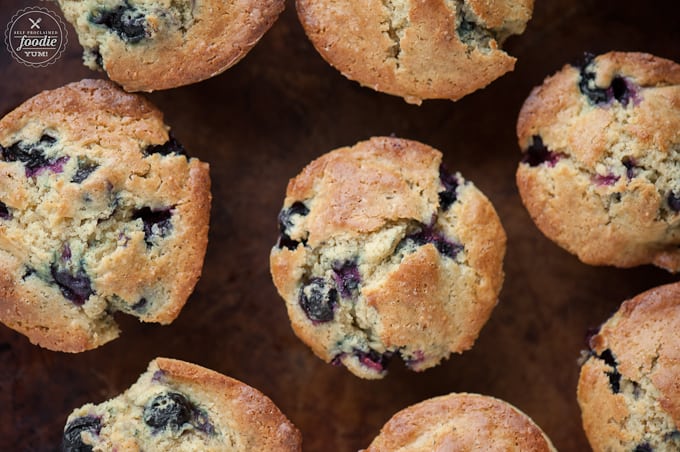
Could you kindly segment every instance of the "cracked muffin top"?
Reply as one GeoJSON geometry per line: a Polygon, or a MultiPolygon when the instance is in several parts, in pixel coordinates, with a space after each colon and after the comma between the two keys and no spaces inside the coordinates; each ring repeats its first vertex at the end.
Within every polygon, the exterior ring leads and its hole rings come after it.
{"type": "Polygon", "coordinates": [[[527,415],[508,403],[492,397],[475,394],[455,393],[432,398],[406,408],[397,413],[383,426],[379,434],[364,452],[440,452],[449,451],[464,452],[481,451],[504,452],[557,452],[549,438],[527,415]]]}
{"type": "Polygon", "coordinates": [[[97,347],[117,337],[119,332],[112,313],[125,312],[147,322],[169,323],[177,317],[199,278],[206,249],[210,203],[209,165],[187,156],[181,144],[170,135],[160,112],[140,96],[125,93],[109,81],[84,80],[34,96],[0,120],[0,321],[27,336],[34,343],[53,350],[77,352],[97,347]]]}
{"type": "Polygon", "coordinates": [[[503,279],[502,263],[505,251],[506,235],[492,204],[474,185],[459,174],[450,174],[441,166],[442,154],[429,146],[413,141],[395,138],[378,137],[325,154],[312,162],[289,183],[283,208],[279,216],[280,238],[270,255],[271,273],[279,293],[285,300],[292,326],[298,336],[324,361],[343,366],[361,378],[383,378],[390,358],[399,356],[410,369],[418,371],[433,367],[452,353],[459,353],[471,347],[496,304],[503,279]]]}
{"type": "Polygon", "coordinates": [[[64,431],[61,450],[65,452],[104,451],[125,451],[222,452],[226,451],[299,452],[301,448],[300,432],[281,412],[269,398],[255,389],[239,381],[192,363],[166,358],[156,358],[149,364],[148,368],[131,387],[117,397],[96,405],[88,404],[73,411],[69,416],[64,431]]]}
{"type": "Polygon", "coordinates": [[[74,27],[84,51],[83,58],[85,65],[94,70],[104,70],[111,79],[129,91],[149,91],[172,88],[197,82],[219,74],[243,58],[275,21],[284,7],[284,0],[248,0],[229,2],[214,0],[58,0],[65,17],[74,27]]]}
{"type": "Polygon", "coordinates": [[[680,283],[673,283],[650,290],[624,302],[618,310],[589,341],[590,350],[586,352],[578,385],[578,399],[581,409],[583,426],[594,452],[617,450],[641,452],[670,452],[680,450],[680,347],[677,342],[680,329],[680,283]]]}
{"type": "Polygon", "coordinates": [[[360,0],[296,0],[297,11],[306,33],[323,58],[348,78],[375,90],[403,97],[407,102],[420,104],[423,99],[458,99],[485,86],[514,68],[515,59],[501,49],[501,45],[508,36],[522,33],[533,11],[533,0],[360,0]]]}
{"type": "Polygon", "coordinates": [[[517,183],[523,202],[537,226],[546,236],[588,264],[627,267],[651,263],[673,272],[680,270],[680,65],[668,60],[641,53],[610,52],[596,57],[589,55],[581,66],[568,65],[533,90],[521,109],[517,124],[518,142],[524,154],[516,174],[517,183]]]}

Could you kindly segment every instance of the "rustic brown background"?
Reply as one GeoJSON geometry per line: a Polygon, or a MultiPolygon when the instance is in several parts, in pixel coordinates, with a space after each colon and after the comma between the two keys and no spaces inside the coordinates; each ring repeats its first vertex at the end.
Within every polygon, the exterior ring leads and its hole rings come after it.
{"type": "MultiPolygon", "coordinates": [[[[600,324],[624,299],[676,277],[651,267],[624,270],[586,266],[542,237],[522,206],[513,182],[519,154],[513,131],[518,110],[531,88],[566,63],[578,60],[584,51],[639,50],[680,61],[680,4],[675,0],[642,3],[631,0],[537,0],[534,16],[523,36],[510,38],[505,48],[518,59],[516,71],[458,102],[430,101],[418,108],[345,79],[321,59],[304,36],[291,1],[279,21],[244,60],[224,74],[205,82],[148,96],[165,112],[167,121],[191,154],[211,163],[213,195],[210,241],[202,279],[179,318],[170,326],[143,324],[121,314],[122,337],[96,350],[76,355],[51,352],[32,345],[22,336],[0,324],[0,450],[57,450],[67,413],[86,402],[100,402],[117,394],[133,383],[151,359],[159,355],[188,360],[242,380],[266,393],[302,431],[305,451],[353,451],[366,446],[393,413],[415,402],[450,392],[476,392],[506,399],[530,415],[547,433],[561,451],[588,451],[575,398],[578,370],[576,362],[588,328],[600,324]],[[383,381],[365,381],[319,360],[292,334],[283,305],[269,278],[268,253],[277,236],[276,219],[287,181],[312,159],[329,150],[377,135],[392,134],[422,141],[444,151],[446,164],[476,183],[495,204],[507,232],[506,281],[496,309],[473,349],[423,373],[411,373],[396,361],[383,381]]],[[[76,36],[69,28],[69,47],[61,60],[45,69],[29,69],[13,61],[4,47],[0,48],[0,116],[41,90],[97,75],[82,66],[76,36]]],[[[49,2],[1,0],[0,25],[3,30],[14,11],[30,4],[57,8],[49,2]]]]}

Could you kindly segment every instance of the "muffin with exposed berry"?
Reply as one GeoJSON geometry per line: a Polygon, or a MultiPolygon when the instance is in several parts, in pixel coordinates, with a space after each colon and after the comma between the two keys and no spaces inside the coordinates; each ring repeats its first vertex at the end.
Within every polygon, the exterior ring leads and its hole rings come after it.
{"type": "Polygon", "coordinates": [[[83,59],[86,66],[106,72],[110,79],[120,84],[128,91],[149,91],[171,88],[194,83],[219,74],[242,59],[273,24],[285,6],[283,0],[251,0],[236,2],[213,0],[194,1],[190,0],[58,0],[65,17],[75,28],[84,51],[83,59]]]}
{"type": "Polygon", "coordinates": [[[432,398],[403,409],[392,417],[382,428],[379,434],[364,452],[386,452],[390,451],[411,452],[456,451],[550,452],[557,452],[550,440],[545,434],[527,415],[508,403],[492,397],[475,394],[454,393],[448,395],[432,398]]]}
{"type": "Polygon", "coordinates": [[[680,65],[668,60],[641,53],[610,52],[596,57],[589,55],[581,66],[567,66],[533,90],[521,110],[517,125],[519,143],[524,155],[517,171],[517,182],[522,199],[538,228],[549,238],[588,264],[627,267],[651,263],[674,272],[680,269],[680,65]]]}
{"type": "Polygon", "coordinates": [[[652,289],[624,302],[616,313],[602,325],[598,332],[589,340],[589,351],[585,353],[578,385],[578,400],[581,408],[583,425],[589,441],[594,451],[672,452],[680,450],[680,354],[680,341],[677,336],[680,329],[680,282],[652,289]]]}
{"type": "Polygon", "coordinates": [[[111,82],[85,80],[40,93],[0,120],[0,321],[28,337],[32,343],[54,350],[78,352],[97,347],[117,337],[119,333],[113,314],[117,312],[131,314],[146,322],[170,323],[177,317],[199,278],[206,249],[211,194],[208,164],[187,156],[181,144],[170,134],[160,112],[142,97],[123,92],[111,82]]]}
{"type": "Polygon", "coordinates": [[[146,372],[126,391],[112,399],[97,405],[87,404],[69,414],[62,441],[62,450],[67,452],[86,451],[176,451],[180,452],[265,451],[301,451],[301,439],[298,430],[280,411],[270,399],[255,389],[241,382],[197,365],[173,359],[157,358],[150,363],[146,372]]]}
{"type": "Polygon", "coordinates": [[[279,218],[280,237],[269,256],[274,283],[284,299],[294,331],[322,360],[346,367],[362,378],[382,378],[390,357],[400,356],[409,368],[419,371],[437,365],[442,359],[470,348],[496,305],[503,278],[502,262],[505,250],[506,237],[496,212],[487,198],[470,182],[457,173],[450,174],[442,167],[442,153],[416,141],[380,137],[333,151],[315,160],[290,182],[279,218]]]}
{"type": "Polygon", "coordinates": [[[514,69],[516,59],[501,49],[507,37],[523,33],[533,10],[534,0],[431,0],[426,2],[411,0],[295,0],[298,14],[306,33],[322,57],[349,79],[378,91],[402,97],[409,103],[420,104],[423,99],[447,99],[456,100],[481,88],[514,69]]]}

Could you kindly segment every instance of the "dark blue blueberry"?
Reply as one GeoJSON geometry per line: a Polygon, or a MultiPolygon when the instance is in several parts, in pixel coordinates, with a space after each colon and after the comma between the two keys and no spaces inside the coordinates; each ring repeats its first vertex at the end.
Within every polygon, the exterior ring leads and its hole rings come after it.
{"type": "Polygon", "coordinates": [[[34,269],[30,267],[26,267],[26,269],[23,275],[22,276],[22,280],[25,280],[29,277],[36,273],[35,269],[34,269]]]}
{"type": "Polygon", "coordinates": [[[641,443],[635,447],[634,452],[653,452],[654,449],[653,448],[649,443],[641,443]]]}
{"type": "Polygon", "coordinates": [[[90,279],[82,268],[77,271],[75,275],[69,271],[64,269],[58,269],[54,263],[51,267],[51,274],[54,281],[58,286],[63,296],[71,301],[78,306],[82,306],[86,301],[94,292],[92,289],[90,279]]]}
{"type": "Polygon", "coordinates": [[[532,138],[532,142],[526,150],[522,159],[522,163],[529,164],[532,168],[545,163],[550,166],[554,166],[561,155],[551,151],[544,145],[541,136],[535,134],[532,138]]]}
{"type": "Polygon", "coordinates": [[[143,310],[146,306],[148,302],[146,298],[142,297],[138,302],[131,306],[131,309],[135,311],[139,311],[143,310]]]}
{"type": "Polygon", "coordinates": [[[12,218],[12,216],[6,204],[0,201],[0,219],[8,220],[12,218]]]}
{"type": "Polygon", "coordinates": [[[100,419],[94,416],[85,416],[76,419],[67,425],[64,431],[61,448],[62,452],[90,452],[94,448],[90,445],[84,444],[81,435],[82,432],[88,431],[98,435],[101,429],[101,423],[100,419]]]}
{"type": "Polygon", "coordinates": [[[635,171],[637,164],[636,160],[632,157],[625,156],[621,161],[624,166],[626,169],[626,174],[629,180],[635,177],[635,171]]]}
{"type": "Polygon", "coordinates": [[[146,155],[156,154],[155,153],[165,156],[173,153],[187,157],[188,155],[184,147],[171,133],[167,142],[163,144],[157,145],[148,145],[144,151],[146,155]]]}
{"type": "Polygon", "coordinates": [[[163,430],[169,428],[176,431],[183,425],[192,421],[194,414],[195,408],[184,395],[174,392],[169,392],[157,396],[146,405],[143,412],[143,419],[145,423],[156,431],[163,430]]]}
{"type": "Polygon", "coordinates": [[[671,209],[677,212],[680,211],[680,196],[676,195],[674,192],[670,192],[667,199],[668,204],[671,209]]]}
{"type": "Polygon", "coordinates": [[[621,375],[617,369],[617,362],[610,349],[605,349],[599,356],[607,365],[613,368],[613,370],[605,373],[609,379],[610,386],[614,394],[620,393],[620,385],[621,375]]]}
{"type": "Polygon", "coordinates": [[[393,356],[393,352],[380,353],[370,348],[368,352],[359,350],[355,350],[354,354],[356,355],[359,360],[363,365],[380,372],[384,371],[389,364],[393,356]]]}
{"type": "Polygon", "coordinates": [[[596,105],[605,105],[615,100],[625,107],[631,101],[635,102],[638,94],[636,85],[632,81],[620,76],[615,76],[612,80],[609,87],[598,87],[595,82],[596,74],[592,67],[594,55],[590,54],[586,54],[585,61],[580,70],[580,76],[578,84],[580,92],[589,99],[590,102],[596,105]]]}
{"type": "Polygon", "coordinates": [[[81,183],[86,179],[100,166],[96,163],[87,159],[83,159],[79,158],[76,172],[72,178],[70,182],[77,183],[81,183]]]}
{"type": "Polygon", "coordinates": [[[338,295],[335,288],[330,287],[323,278],[312,278],[309,282],[300,288],[299,297],[299,302],[303,310],[309,319],[315,322],[327,322],[332,320],[334,316],[334,309],[338,301],[338,295]]]}
{"type": "Polygon", "coordinates": [[[138,43],[147,36],[146,23],[146,19],[144,15],[133,7],[126,1],[122,5],[110,10],[105,9],[99,10],[91,14],[89,18],[91,23],[104,26],[118,34],[120,38],[129,43],[138,43]]]}
{"type": "Polygon", "coordinates": [[[399,249],[405,242],[412,241],[417,245],[422,246],[429,243],[433,244],[441,255],[454,259],[459,252],[463,249],[463,246],[455,243],[448,240],[442,235],[429,226],[421,225],[421,229],[414,233],[406,236],[398,247],[399,249]]]}
{"type": "Polygon", "coordinates": [[[333,277],[342,297],[349,298],[353,295],[351,294],[356,291],[361,281],[361,277],[356,263],[352,261],[347,261],[339,265],[333,265],[333,277]]]}
{"type": "Polygon", "coordinates": [[[34,176],[44,169],[49,169],[56,173],[63,172],[63,165],[69,158],[65,156],[54,160],[47,159],[44,152],[46,147],[50,147],[56,142],[56,138],[44,133],[37,143],[26,143],[22,141],[18,141],[7,148],[0,146],[0,155],[4,161],[13,162],[18,161],[24,163],[26,175],[28,177],[34,176]]]}
{"type": "Polygon", "coordinates": [[[172,214],[172,208],[151,209],[150,207],[144,207],[134,211],[132,217],[133,220],[142,219],[145,236],[145,241],[148,246],[152,246],[151,239],[153,235],[158,235],[162,237],[166,236],[172,228],[172,224],[171,220],[172,214]]]}
{"type": "Polygon", "coordinates": [[[439,197],[440,208],[445,211],[457,200],[456,189],[459,184],[456,176],[449,173],[444,169],[442,164],[439,169],[439,174],[440,180],[445,189],[438,193],[439,197]]]}
{"type": "MultiPolygon", "coordinates": [[[[296,215],[305,216],[309,213],[309,208],[303,203],[299,201],[295,201],[290,207],[282,209],[278,216],[280,236],[277,245],[279,249],[286,247],[285,248],[292,250],[296,249],[300,242],[290,238],[289,234],[289,230],[293,225],[293,221],[292,217],[296,215]]],[[[302,244],[306,243],[303,239],[302,244]]]]}

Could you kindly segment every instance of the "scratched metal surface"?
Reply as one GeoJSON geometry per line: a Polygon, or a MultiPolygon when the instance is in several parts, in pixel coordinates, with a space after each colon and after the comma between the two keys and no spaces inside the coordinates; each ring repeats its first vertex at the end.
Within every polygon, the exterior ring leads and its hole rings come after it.
{"type": "MultiPolygon", "coordinates": [[[[624,300],[644,290],[677,278],[651,266],[626,270],[586,266],[542,237],[521,205],[513,180],[519,154],[513,131],[518,111],[530,89],[567,62],[578,60],[584,51],[639,50],[680,61],[680,28],[677,21],[680,5],[673,0],[658,1],[642,7],[638,1],[537,0],[534,16],[523,36],[511,38],[505,47],[519,59],[514,72],[458,102],[429,101],[419,108],[348,81],[321,59],[304,36],[290,0],[284,14],[252,52],[234,68],[206,82],[150,95],[191,154],[211,163],[214,195],[209,246],[202,279],[180,316],[171,326],[143,324],[121,315],[122,337],[96,350],[75,355],[51,352],[32,345],[22,336],[0,324],[0,450],[56,450],[68,412],[89,401],[100,402],[128,388],[156,355],[188,360],[242,380],[269,395],[303,433],[305,451],[354,451],[368,445],[385,421],[398,410],[429,397],[454,392],[476,392],[506,399],[530,415],[546,431],[560,451],[588,450],[574,394],[579,370],[576,363],[588,328],[598,325],[624,300]],[[481,188],[495,204],[508,235],[505,283],[499,303],[472,351],[453,357],[435,369],[413,374],[395,362],[383,381],[362,381],[341,369],[321,363],[292,333],[283,306],[269,278],[268,253],[276,238],[276,218],[287,182],[310,160],[330,150],[371,136],[393,134],[427,143],[445,152],[445,162],[481,188]]],[[[0,112],[1,116],[38,91],[96,75],[80,64],[80,48],[71,28],[68,49],[58,63],[42,69],[27,68],[12,60],[3,45],[0,49],[0,112]]],[[[35,5],[56,8],[52,2],[4,0],[0,4],[1,29],[19,8],[35,5]]]]}

